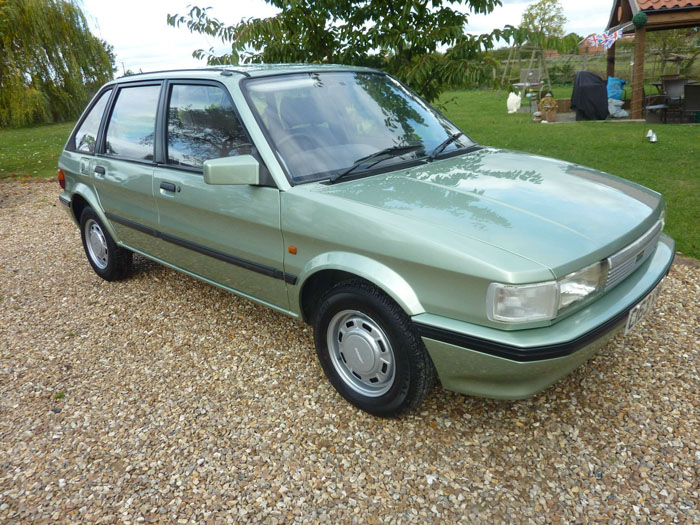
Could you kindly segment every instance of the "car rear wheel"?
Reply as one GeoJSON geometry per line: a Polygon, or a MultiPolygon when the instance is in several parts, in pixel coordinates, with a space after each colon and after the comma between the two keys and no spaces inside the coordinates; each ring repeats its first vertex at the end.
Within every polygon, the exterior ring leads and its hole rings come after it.
{"type": "Polygon", "coordinates": [[[335,389],[348,401],[362,410],[381,417],[396,416],[416,408],[423,400],[434,384],[435,370],[423,342],[416,333],[408,316],[388,295],[365,281],[351,281],[336,285],[324,295],[314,318],[314,334],[317,353],[324,372],[335,389]]]}
{"type": "Polygon", "coordinates": [[[108,281],[114,281],[125,277],[130,273],[132,266],[132,251],[117,246],[98,216],[91,207],[86,207],[81,214],[80,223],[81,235],[84,249],[89,262],[96,273],[102,278],[108,281]]]}

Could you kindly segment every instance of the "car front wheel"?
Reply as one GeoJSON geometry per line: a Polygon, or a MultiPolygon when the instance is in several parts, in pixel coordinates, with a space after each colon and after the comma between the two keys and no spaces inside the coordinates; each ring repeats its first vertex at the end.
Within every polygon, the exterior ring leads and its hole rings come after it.
{"type": "Polygon", "coordinates": [[[132,251],[117,246],[98,216],[92,208],[86,207],[81,214],[80,225],[82,241],[87,258],[95,272],[102,278],[108,281],[114,281],[126,277],[130,272],[132,265],[132,251]]]}
{"type": "Polygon", "coordinates": [[[362,410],[381,417],[396,416],[416,408],[423,400],[434,384],[435,372],[433,364],[421,339],[415,332],[408,316],[388,295],[365,281],[352,281],[336,285],[324,295],[314,319],[314,334],[317,353],[324,372],[331,383],[344,398],[362,410]]]}

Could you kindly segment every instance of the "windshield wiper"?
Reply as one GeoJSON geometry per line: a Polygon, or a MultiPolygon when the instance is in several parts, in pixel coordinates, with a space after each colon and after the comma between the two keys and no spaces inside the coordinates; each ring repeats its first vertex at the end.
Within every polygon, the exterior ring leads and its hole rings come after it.
{"type": "Polygon", "coordinates": [[[433,161],[446,147],[455,141],[459,138],[465,134],[460,131],[451,135],[445,140],[436,147],[431,153],[428,158],[429,161],[433,161]]]}
{"type": "Polygon", "coordinates": [[[369,168],[380,162],[387,159],[403,155],[422,148],[424,146],[419,144],[413,144],[415,145],[394,146],[380,150],[374,153],[358,159],[349,168],[330,177],[329,181],[333,183],[346,176],[360,166],[370,161],[374,161],[369,168]]]}

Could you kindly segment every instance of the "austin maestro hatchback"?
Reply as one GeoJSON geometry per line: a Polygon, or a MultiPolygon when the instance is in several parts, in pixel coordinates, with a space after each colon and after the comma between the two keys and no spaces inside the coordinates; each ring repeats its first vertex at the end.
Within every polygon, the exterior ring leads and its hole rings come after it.
{"type": "Polygon", "coordinates": [[[263,65],[160,72],[126,77],[106,84],[94,97],[73,131],[59,160],[60,200],[80,229],[86,257],[96,274],[109,281],[128,276],[134,252],[312,325],[319,362],[332,386],[353,405],[378,416],[396,415],[417,407],[438,378],[444,388],[471,395],[517,400],[538,393],[595,354],[615,333],[629,331],[651,308],[674,257],[674,242],[663,233],[665,206],[660,194],[617,177],[572,163],[482,146],[390,75],[367,68],[306,65],[263,65]]]}

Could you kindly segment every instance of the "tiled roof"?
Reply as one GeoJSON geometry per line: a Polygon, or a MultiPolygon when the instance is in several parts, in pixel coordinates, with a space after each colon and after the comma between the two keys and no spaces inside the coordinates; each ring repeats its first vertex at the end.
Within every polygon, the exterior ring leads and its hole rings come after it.
{"type": "Polygon", "coordinates": [[[672,9],[688,7],[700,7],[700,0],[635,0],[640,10],[655,10],[672,9]]]}

